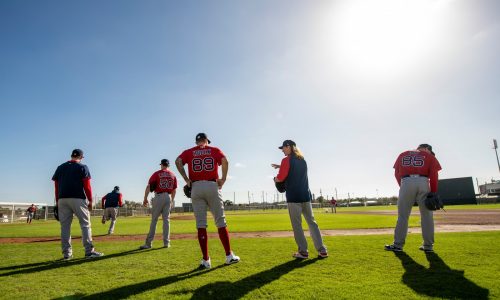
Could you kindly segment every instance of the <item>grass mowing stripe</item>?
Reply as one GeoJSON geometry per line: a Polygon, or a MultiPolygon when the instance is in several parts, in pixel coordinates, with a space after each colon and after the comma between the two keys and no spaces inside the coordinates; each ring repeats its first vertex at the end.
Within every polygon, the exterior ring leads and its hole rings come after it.
{"type": "MultiPolygon", "coordinates": [[[[393,215],[336,214],[324,213],[320,211],[315,211],[315,217],[321,229],[347,229],[370,228],[382,228],[395,227],[397,216],[393,215]]],[[[228,227],[231,232],[274,231],[288,231],[292,229],[287,211],[283,210],[279,210],[272,213],[260,214],[231,214],[227,216],[228,227]]],[[[1,224],[0,237],[56,237],[60,235],[60,224],[56,221],[52,220],[50,221],[36,221],[30,225],[24,223],[6,224],[1,224]]],[[[146,235],[149,229],[150,217],[122,217],[117,220],[115,231],[115,235],[146,235]]],[[[184,220],[176,219],[174,214],[171,221],[171,233],[196,233],[194,219],[190,220],[184,220]]],[[[102,225],[99,217],[92,217],[92,230],[94,235],[103,235],[107,233],[109,224],[102,225]]],[[[76,236],[81,236],[78,220],[73,220],[71,232],[76,236]]],[[[412,216],[410,219],[410,227],[419,226],[419,216],[412,216]]],[[[208,232],[217,232],[212,220],[209,220],[208,232]]],[[[162,233],[162,220],[157,223],[157,233],[162,233]]],[[[183,214],[182,216],[192,216],[192,214],[183,214]]],[[[304,228],[307,228],[307,224],[303,222],[304,228]]]]}

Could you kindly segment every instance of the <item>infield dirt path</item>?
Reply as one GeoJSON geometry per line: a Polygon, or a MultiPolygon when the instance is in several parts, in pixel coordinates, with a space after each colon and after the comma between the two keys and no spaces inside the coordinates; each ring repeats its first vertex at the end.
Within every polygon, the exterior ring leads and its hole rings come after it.
{"type": "MultiPolygon", "coordinates": [[[[452,210],[445,212],[440,211],[435,213],[435,226],[436,232],[467,232],[490,231],[500,231],[500,209],[494,209],[492,210],[452,210]]],[[[342,229],[328,230],[321,230],[324,236],[374,235],[383,234],[393,234],[394,228],[367,229],[354,229],[346,230],[342,229]]],[[[261,238],[284,237],[293,237],[293,231],[267,231],[265,232],[231,232],[231,238],[261,238]]],[[[145,239],[146,233],[139,235],[102,235],[92,237],[96,241],[141,241],[145,239]]],[[[61,241],[59,237],[28,237],[24,238],[0,238],[0,243],[28,243],[61,241]]],[[[339,214],[374,214],[397,215],[396,211],[345,212],[339,211],[339,214]]],[[[194,234],[171,234],[171,240],[190,239],[196,239],[198,235],[194,234]]],[[[421,229],[418,227],[409,228],[409,233],[421,233],[421,229]]],[[[209,237],[214,238],[218,237],[218,233],[209,233],[209,237]]],[[[418,210],[411,213],[418,215],[418,210]]],[[[161,239],[161,235],[157,235],[156,238],[161,239]]],[[[81,237],[73,237],[73,239],[78,239],[81,237]]],[[[309,235],[308,230],[305,235],[309,235]]]]}

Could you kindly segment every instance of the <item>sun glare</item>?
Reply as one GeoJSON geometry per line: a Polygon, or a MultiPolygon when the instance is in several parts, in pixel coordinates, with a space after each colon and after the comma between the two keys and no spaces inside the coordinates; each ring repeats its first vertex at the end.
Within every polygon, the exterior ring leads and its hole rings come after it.
{"type": "Polygon", "coordinates": [[[425,60],[439,44],[437,40],[439,27],[439,19],[436,12],[437,1],[429,1],[386,0],[382,1],[345,1],[344,5],[335,7],[335,12],[330,21],[330,40],[329,55],[333,57],[336,65],[353,76],[371,79],[390,79],[410,72],[425,60]]]}

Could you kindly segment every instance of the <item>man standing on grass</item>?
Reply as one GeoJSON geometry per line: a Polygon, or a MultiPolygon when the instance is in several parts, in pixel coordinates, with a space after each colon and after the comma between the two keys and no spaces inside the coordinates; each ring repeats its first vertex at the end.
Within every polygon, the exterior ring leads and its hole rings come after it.
{"type": "Polygon", "coordinates": [[[396,179],[400,187],[398,202],[398,217],[394,235],[394,239],[393,243],[389,245],[385,245],[384,249],[388,251],[402,252],[408,231],[408,221],[413,205],[417,203],[420,211],[423,242],[419,249],[426,252],[433,252],[434,238],[434,229],[433,212],[426,207],[425,200],[429,193],[436,193],[438,188],[438,173],[441,169],[440,164],[436,158],[431,145],[427,144],[420,144],[416,150],[405,151],[399,155],[394,165],[396,179]]]}
{"type": "Polygon", "coordinates": [[[80,162],[84,157],[83,151],[79,149],[72,150],[71,160],[59,165],[52,178],[55,186],[55,196],[59,214],[59,219],[61,226],[61,241],[64,260],[69,260],[73,257],[71,241],[71,225],[73,218],[73,213],[79,220],[82,233],[82,242],[85,249],[85,257],[90,259],[103,256],[103,253],[95,251],[92,241],[91,225],[90,218],[90,212],[92,209],[92,191],[90,181],[91,177],[88,167],[80,162]]]}
{"type": "Polygon", "coordinates": [[[202,258],[199,267],[201,269],[211,269],[211,261],[208,253],[207,214],[207,210],[210,209],[217,227],[219,236],[224,248],[226,256],[225,264],[228,265],[240,262],[240,257],[236,256],[231,249],[229,235],[227,227],[221,190],[227,178],[228,166],[228,162],[225,155],[219,148],[215,147],[209,146],[211,142],[205,133],[198,133],[195,138],[196,146],[182,152],[176,160],[176,165],[179,172],[186,182],[187,186],[191,188],[191,196],[198,234],[198,239],[202,254],[202,258]],[[219,179],[218,168],[221,164],[222,168],[222,178],[219,179]],[[187,163],[189,178],[186,173],[184,167],[187,163]]]}
{"type": "Polygon", "coordinates": [[[145,189],[143,204],[146,208],[148,205],[148,196],[150,192],[154,192],[155,196],[151,200],[152,207],[151,212],[151,220],[150,229],[144,244],[140,246],[140,249],[150,249],[155,236],[157,222],[160,215],[163,217],[163,248],[170,248],[170,213],[175,204],[174,200],[176,195],[177,181],[175,174],[169,169],[169,159],[161,159],[160,166],[161,169],[152,174],[145,189]]]}

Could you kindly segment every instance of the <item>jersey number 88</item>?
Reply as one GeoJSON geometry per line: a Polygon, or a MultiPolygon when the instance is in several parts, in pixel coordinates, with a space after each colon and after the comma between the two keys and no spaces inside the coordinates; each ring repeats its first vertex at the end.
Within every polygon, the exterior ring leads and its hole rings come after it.
{"type": "Polygon", "coordinates": [[[210,171],[214,170],[215,164],[214,159],[211,157],[206,157],[202,159],[200,158],[194,158],[192,161],[192,168],[194,172],[210,171]]]}

